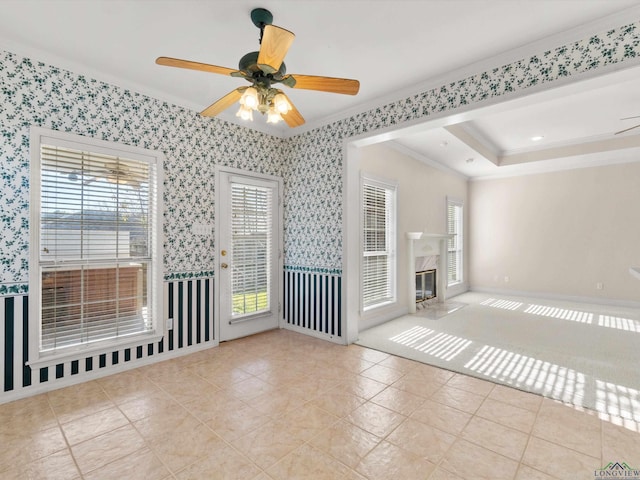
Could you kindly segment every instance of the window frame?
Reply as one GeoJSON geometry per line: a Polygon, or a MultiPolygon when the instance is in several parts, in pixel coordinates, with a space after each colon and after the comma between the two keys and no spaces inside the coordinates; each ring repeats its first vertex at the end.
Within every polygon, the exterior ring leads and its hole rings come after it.
{"type": "Polygon", "coordinates": [[[114,143],[89,137],[32,126],[30,130],[30,195],[29,312],[29,331],[28,335],[29,357],[27,364],[33,368],[39,368],[53,365],[107,351],[158,341],[164,336],[166,327],[163,295],[163,250],[164,240],[162,224],[163,200],[163,168],[165,157],[161,152],[137,147],[114,143]],[[58,351],[48,352],[41,351],[42,324],[42,275],[43,267],[40,256],[41,236],[41,204],[42,186],[41,175],[42,169],[41,148],[43,144],[59,147],[65,147],[88,152],[125,158],[129,160],[144,162],[155,168],[155,185],[149,185],[154,204],[148,209],[154,220],[150,236],[148,267],[150,271],[147,275],[147,304],[150,309],[150,317],[152,328],[148,331],[117,338],[112,338],[64,347],[58,351]]]}
{"type": "Polygon", "coordinates": [[[398,187],[397,183],[386,179],[364,173],[361,174],[360,191],[360,304],[361,311],[364,313],[393,304],[397,302],[397,191],[398,187]],[[365,255],[364,247],[365,243],[365,218],[364,191],[365,185],[370,185],[375,187],[384,189],[390,193],[389,205],[386,206],[386,212],[388,219],[385,237],[387,248],[386,252],[389,290],[389,296],[383,299],[381,298],[377,303],[365,305],[364,277],[365,273],[364,261],[365,255]]]}
{"type": "Polygon", "coordinates": [[[455,235],[455,237],[447,241],[447,287],[459,285],[464,282],[464,202],[462,199],[447,197],[446,216],[447,233],[451,235],[455,235]],[[457,278],[453,281],[449,281],[449,271],[451,268],[451,251],[459,252],[459,256],[457,264],[457,278]],[[451,231],[449,221],[449,211],[451,207],[458,208],[460,212],[459,216],[456,220],[455,231],[451,231]],[[451,250],[449,246],[451,241],[455,241],[455,249],[451,250]]]}

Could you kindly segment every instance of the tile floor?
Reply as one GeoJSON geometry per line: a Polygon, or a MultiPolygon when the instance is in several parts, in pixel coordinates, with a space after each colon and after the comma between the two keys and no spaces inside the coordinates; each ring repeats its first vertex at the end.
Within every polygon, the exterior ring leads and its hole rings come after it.
{"type": "Polygon", "coordinates": [[[640,468],[640,436],[635,425],[619,426],[616,419],[602,420],[592,412],[580,411],[541,397],[353,345],[345,347],[281,329],[224,344],[209,350],[0,406],[0,477],[4,479],[245,479],[369,479],[492,480],[595,479],[594,472],[614,460],[640,468]]]}

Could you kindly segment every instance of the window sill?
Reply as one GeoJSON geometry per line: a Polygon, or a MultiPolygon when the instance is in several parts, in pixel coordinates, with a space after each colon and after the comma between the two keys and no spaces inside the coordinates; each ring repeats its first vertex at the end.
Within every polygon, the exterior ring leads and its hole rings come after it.
{"type": "Polygon", "coordinates": [[[25,363],[33,369],[45,368],[72,361],[79,360],[97,355],[134,347],[160,341],[164,335],[155,333],[139,335],[118,341],[106,341],[79,347],[70,347],[69,350],[59,353],[45,354],[32,361],[25,363]]]}

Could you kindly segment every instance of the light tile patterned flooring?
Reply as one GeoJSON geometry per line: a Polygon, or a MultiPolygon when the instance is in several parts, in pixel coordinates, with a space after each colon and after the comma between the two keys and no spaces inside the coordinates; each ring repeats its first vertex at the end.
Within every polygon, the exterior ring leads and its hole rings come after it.
{"type": "Polygon", "coordinates": [[[640,436],[635,425],[622,426],[541,397],[353,345],[345,347],[281,329],[223,344],[216,348],[0,406],[0,478],[6,479],[258,479],[425,479],[436,480],[519,479],[594,479],[594,471],[615,460],[640,468],[640,436]]]}

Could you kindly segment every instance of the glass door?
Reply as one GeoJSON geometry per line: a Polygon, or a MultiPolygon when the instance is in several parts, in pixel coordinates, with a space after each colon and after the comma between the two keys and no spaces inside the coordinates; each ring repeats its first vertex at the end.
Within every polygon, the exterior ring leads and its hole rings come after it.
{"type": "Polygon", "coordinates": [[[219,175],[219,247],[218,264],[220,336],[222,341],[236,338],[275,328],[279,326],[279,258],[280,218],[278,202],[279,192],[279,181],[267,178],[221,171],[219,175]]]}

